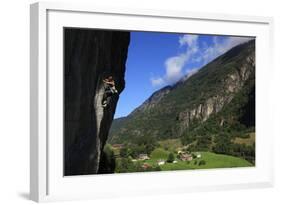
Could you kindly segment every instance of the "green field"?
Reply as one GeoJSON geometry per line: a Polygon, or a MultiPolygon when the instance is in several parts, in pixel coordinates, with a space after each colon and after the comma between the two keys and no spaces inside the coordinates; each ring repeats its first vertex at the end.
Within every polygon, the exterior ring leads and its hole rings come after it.
{"type": "MultiPolygon", "coordinates": [[[[201,156],[201,158],[197,159],[193,159],[191,162],[183,161],[177,159],[178,163],[164,163],[166,164],[160,166],[162,171],[174,170],[178,170],[199,169],[221,168],[243,167],[246,167],[253,166],[251,163],[243,159],[231,156],[219,154],[217,154],[209,152],[200,152],[201,156]],[[203,160],[207,163],[204,165],[200,165],[199,167],[199,163],[202,159],[203,160]]],[[[169,152],[166,151],[160,148],[159,148],[155,150],[154,150],[151,155],[151,159],[145,161],[145,162],[150,164],[153,166],[157,166],[157,160],[162,159],[167,159],[169,152]]]]}
{"type": "Polygon", "coordinates": [[[150,156],[152,160],[153,159],[157,161],[159,159],[161,159],[166,160],[169,154],[169,151],[165,151],[165,150],[161,148],[157,148],[154,150],[153,151],[150,156]]]}

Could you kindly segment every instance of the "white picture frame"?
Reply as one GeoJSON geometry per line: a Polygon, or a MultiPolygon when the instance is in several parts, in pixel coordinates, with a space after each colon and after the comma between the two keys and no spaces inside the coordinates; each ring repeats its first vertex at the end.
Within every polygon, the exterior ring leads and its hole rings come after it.
{"type": "Polygon", "coordinates": [[[98,198],[107,197],[165,193],[230,189],[260,187],[268,187],[273,186],[273,134],[270,128],[270,123],[273,114],[261,108],[271,105],[266,95],[270,89],[270,72],[272,59],[273,41],[273,19],[269,17],[248,16],[174,11],[148,10],[121,8],[98,7],[90,4],[53,3],[42,2],[31,5],[30,16],[30,117],[30,198],[38,202],[45,201],[98,198]],[[256,166],[252,168],[218,169],[210,170],[180,171],[153,173],[138,173],[111,175],[101,175],[64,177],[62,170],[62,128],[61,116],[62,104],[62,91],[61,87],[63,66],[62,61],[62,37],[61,33],[64,26],[129,30],[158,31],[189,33],[200,33],[251,36],[256,36],[256,90],[257,94],[256,101],[256,142],[256,166]],[[109,182],[116,186],[106,186],[109,182]],[[150,181],[149,187],[145,181],[150,181]],[[187,25],[188,29],[181,25],[187,25]]]}

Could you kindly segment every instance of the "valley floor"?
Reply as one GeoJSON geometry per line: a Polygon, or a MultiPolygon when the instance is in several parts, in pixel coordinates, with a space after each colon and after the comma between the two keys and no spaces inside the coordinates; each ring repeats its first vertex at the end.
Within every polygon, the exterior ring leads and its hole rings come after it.
{"type": "MultiPolygon", "coordinates": [[[[245,160],[240,158],[227,155],[220,154],[216,154],[211,152],[200,152],[201,157],[197,159],[194,159],[190,161],[185,161],[177,160],[177,163],[164,163],[166,164],[160,166],[162,171],[177,170],[201,169],[220,168],[246,167],[253,166],[251,163],[245,160]],[[201,164],[199,163],[205,160],[205,164],[201,164]]],[[[159,160],[159,158],[153,158],[145,161],[148,163],[152,165],[152,166],[156,166],[157,164],[157,160],[159,160]]]]}
{"type": "MultiPolygon", "coordinates": [[[[219,154],[209,151],[187,152],[182,151],[187,147],[182,145],[179,139],[169,139],[167,140],[159,141],[159,146],[154,149],[149,155],[143,154],[142,158],[138,157],[134,158],[128,155],[127,157],[120,157],[120,148],[113,148],[115,157],[116,164],[115,173],[137,172],[148,171],[160,171],[183,170],[206,169],[224,168],[247,167],[251,167],[256,166],[248,161],[242,158],[229,155],[225,154],[219,154]],[[169,160],[169,155],[173,155],[171,160],[169,160]]],[[[239,143],[244,143],[245,140],[250,141],[248,140],[254,141],[254,137],[252,135],[250,139],[238,139],[239,143]]]]}

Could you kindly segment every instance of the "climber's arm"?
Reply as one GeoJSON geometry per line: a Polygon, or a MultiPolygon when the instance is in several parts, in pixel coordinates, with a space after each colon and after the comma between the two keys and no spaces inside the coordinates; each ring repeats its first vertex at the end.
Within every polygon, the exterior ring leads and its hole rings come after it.
{"type": "Polygon", "coordinates": [[[115,86],[115,82],[113,81],[107,81],[106,83],[110,85],[115,86]]]}

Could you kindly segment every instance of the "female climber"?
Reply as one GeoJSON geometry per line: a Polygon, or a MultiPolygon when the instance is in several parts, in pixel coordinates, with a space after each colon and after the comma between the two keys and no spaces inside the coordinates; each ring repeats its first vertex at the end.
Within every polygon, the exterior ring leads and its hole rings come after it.
{"type": "Polygon", "coordinates": [[[118,93],[117,89],[115,87],[115,81],[114,81],[112,76],[108,76],[110,77],[104,79],[103,81],[104,83],[105,89],[102,101],[102,105],[104,108],[108,106],[109,103],[111,98],[113,95],[118,93]]]}

